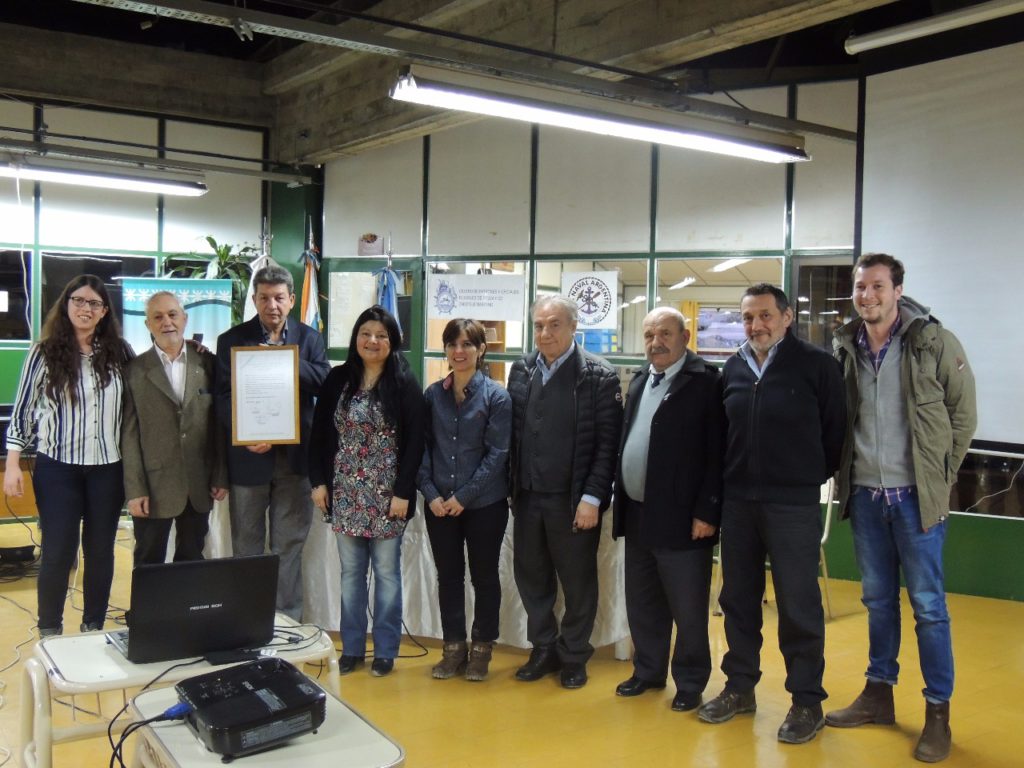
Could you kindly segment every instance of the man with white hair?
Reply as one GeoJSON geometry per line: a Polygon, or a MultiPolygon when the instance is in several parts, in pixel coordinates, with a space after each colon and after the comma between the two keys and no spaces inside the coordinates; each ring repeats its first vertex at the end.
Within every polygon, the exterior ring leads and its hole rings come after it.
{"type": "Polygon", "coordinates": [[[575,340],[578,311],[575,301],[562,296],[539,297],[532,309],[536,350],[513,364],[507,386],[513,402],[513,428],[510,457],[510,487],[513,493],[515,578],[527,615],[527,635],[533,647],[529,661],[517,671],[516,678],[530,683],[561,669],[561,685],[569,689],[580,688],[587,683],[586,663],[594,651],[589,641],[597,613],[597,553],[600,536],[600,514],[610,504],[622,412],[622,398],[617,374],[609,364],[578,346],[575,340]],[[560,627],[553,611],[559,581],[564,595],[565,609],[560,627]]]}

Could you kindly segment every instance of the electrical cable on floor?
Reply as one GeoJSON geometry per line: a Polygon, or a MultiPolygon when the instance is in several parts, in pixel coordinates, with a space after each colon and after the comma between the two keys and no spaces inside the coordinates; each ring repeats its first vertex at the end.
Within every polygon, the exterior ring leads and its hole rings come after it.
{"type": "MultiPolygon", "coordinates": [[[[421,658],[429,655],[429,649],[415,636],[410,631],[403,617],[401,624],[407,637],[412,644],[421,649],[422,653],[410,654],[404,654],[399,653],[395,658],[421,658]]],[[[371,585],[373,578],[371,570],[367,583],[367,613],[371,624],[373,620],[373,614],[370,605],[369,596],[371,585]]],[[[376,658],[372,648],[369,652],[364,653],[364,658],[376,658]]],[[[335,649],[342,653],[342,649],[335,649]]]]}

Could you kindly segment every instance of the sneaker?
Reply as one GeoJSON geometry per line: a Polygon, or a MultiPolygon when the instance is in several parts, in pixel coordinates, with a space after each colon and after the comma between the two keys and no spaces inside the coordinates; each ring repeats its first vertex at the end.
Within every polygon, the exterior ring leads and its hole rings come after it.
{"type": "Polygon", "coordinates": [[[61,625],[56,627],[45,628],[39,627],[38,632],[40,639],[48,637],[57,636],[62,635],[63,629],[61,625]]]}
{"type": "Polygon", "coordinates": [[[432,669],[432,677],[436,679],[449,679],[463,672],[467,666],[468,649],[465,641],[457,641],[453,642],[445,642],[443,646],[442,659],[432,669]]]}
{"type": "Polygon", "coordinates": [[[779,742],[793,744],[801,744],[812,740],[824,726],[825,722],[820,703],[810,706],[792,705],[777,735],[779,742]]]}
{"type": "Polygon", "coordinates": [[[756,701],[754,691],[742,693],[727,688],[715,698],[699,707],[698,712],[699,719],[704,722],[716,724],[725,722],[733,718],[737,714],[756,712],[756,701]]]}
{"type": "Polygon", "coordinates": [[[344,675],[349,674],[361,667],[365,664],[365,660],[363,656],[346,655],[342,655],[339,660],[339,674],[344,675]]]}
{"type": "Polygon", "coordinates": [[[394,659],[388,658],[374,658],[371,665],[371,675],[378,677],[386,676],[392,672],[394,665],[394,659]]]}
{"type": "Polygon", "coordinates": [[[80,626],[80,632],[84,633],[88,632],[101,631],[103,628],[103,622],[92,622],[90,623],[82,623],[80,626]]]}
{"type": "Polygon", "coordinates": [[[472,682],[479,682],[485,680],[488,675],[489,669],[489,664],[491,660],[494,642],[483,642],[473,641],[470,646],[468,661],[465,672],[465,680],[472,682]]]}

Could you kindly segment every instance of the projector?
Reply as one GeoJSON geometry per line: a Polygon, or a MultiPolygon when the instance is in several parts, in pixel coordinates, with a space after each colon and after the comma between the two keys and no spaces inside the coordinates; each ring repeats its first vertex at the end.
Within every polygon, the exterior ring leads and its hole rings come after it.
{"type": "Polygon", "coordinates": [[[270,748],[307,733],[315,732],[325,719],[326,695],[322,689],[288,662],[275,658],[267,658],[183,680],[175,688],[181,701],[193,708],[185,717],[185,723],[208,750],[223,756],[224,761],[270,748]]]}

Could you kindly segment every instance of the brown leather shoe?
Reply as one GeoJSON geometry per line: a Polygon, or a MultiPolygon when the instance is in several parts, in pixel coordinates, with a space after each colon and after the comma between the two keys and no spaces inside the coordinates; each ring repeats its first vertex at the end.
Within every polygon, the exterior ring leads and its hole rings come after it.
{"type": "Polygon", "coordinates": [[[949,701],[938,704],[926,702],[925,722],[922,733],[915,749],[914,756],[917,760],[932,763],[942,761],[949,756],[951,748],[951,730],[949,724],[949,701]]]}
{"type": "Polygon", "coordinates": [[[895,723],[893,690],[892,685],[882,682],[874,682],[869,680],[861,693],[848,708],[833,711],[826,714],[825,719],[826,724],[833,727],[850,728],[866,724],[891,725],[895,723]]]}
{"type": "Polygon", "coordinates": [[[441,661],[432,668],[432,677],[436,679],[448,679],[460,673],[467,667],[467,645],[465,641],[455,641],[453,642],[444,642],[441,661]]]}
{"type": "Polygon", "coordinates": [[[474,641],[470,644],[468,662],[465,672],[465,680],[473,682],[479,682],[485,680],[488,674],[489,664],[491,660],[494,642],[484,642],[474,641]]]}

